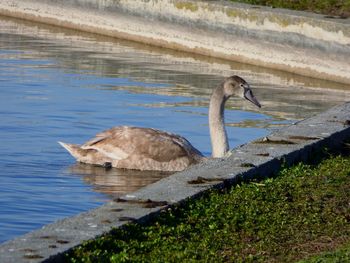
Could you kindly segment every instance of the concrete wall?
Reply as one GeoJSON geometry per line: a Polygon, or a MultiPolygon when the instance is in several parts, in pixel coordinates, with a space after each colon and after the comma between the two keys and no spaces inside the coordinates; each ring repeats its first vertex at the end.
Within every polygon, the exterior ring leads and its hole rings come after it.
{"type": "Polygon", "coordinates": [[[234,4],[224,1],[211,1],[141,0],[137,1],[127,0],[41,0],[37,1],[27,0],[1,0],[0,5],[0,14],[32,20],[126,39],[153,45],[180,50],[283,70],[303,75],[346,83],[350,83],[350,19],[327,18],[321,15],[260,7],[241,4],[234,4]]]}

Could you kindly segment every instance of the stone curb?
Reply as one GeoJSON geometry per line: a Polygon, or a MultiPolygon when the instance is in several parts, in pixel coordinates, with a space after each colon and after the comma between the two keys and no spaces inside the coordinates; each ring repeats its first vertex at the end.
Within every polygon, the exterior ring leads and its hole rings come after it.
{"type": "Polygon", "coordinates": [[[210,56],[277,69],[312,77],[346,83],[350,84],[350,19],[343,19],[309,13],[231,3],[227,1],[161,0],[142,0],[138,1],[126,0],[41,0],[37,1],[29,0],[1,0],[0,5],[0,14],[81,30],[140,42],[153,45],[210,56]]]}
{"type": "Polygon", "coordinates": [[[64,253],[85,241],[90,240],[107,233],[114,228],[120,227],[130,222],[145,222],[170,205],[182,202],[189,198],[194,198],[210,189],[232,184],[238,179],[244,179],[268,176],[278,171],[283,163],[290,165],[296,162],[312,158],[313,153],[325,147],[332,149],[339,147],[343,141],[350,138],[350,102],[333,108],[325,112],[282,129],[268,136],[232,150],[231,156],[225,159],[213,159],[201,165],[197,165],[147,186],[131,194],[115,200],[95,209],[47,225],[40,229],[14,239],[5,243],[0,246],[0,262],[5,263],[18,262],[62,262],[64,253]]]}

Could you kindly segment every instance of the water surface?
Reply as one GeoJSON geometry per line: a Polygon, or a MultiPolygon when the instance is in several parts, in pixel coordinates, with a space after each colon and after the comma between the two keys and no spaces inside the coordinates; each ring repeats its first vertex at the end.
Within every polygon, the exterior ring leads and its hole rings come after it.
{"type": "Polygon", "coordinates": [[[98,132],[116,125],[129,125],[162,129],[185,136],[192,144],[206,155],[210,155],[210,144],[207,121],[208,99],[212,89],[226,76],[237,74],[245,78],[252,86],[263,106],[261,110],[246,102],[236,99],[230,100],[227,106],[226,117],[230,146],[234,147],[266,135],[272,130],[310,116],[349,99],[349,88],[339,84],[302,77],[252,66],[148,47],[143,45],[12,19],[0,17],[0,220],[0,243],[59,219],[96,207],[118,195],[128,193],[168,175],[162,173],[113,170],[106,171],[102,168],[76,164],[70,155],[58,145],[57,141],[82,143],[98,132]]]}

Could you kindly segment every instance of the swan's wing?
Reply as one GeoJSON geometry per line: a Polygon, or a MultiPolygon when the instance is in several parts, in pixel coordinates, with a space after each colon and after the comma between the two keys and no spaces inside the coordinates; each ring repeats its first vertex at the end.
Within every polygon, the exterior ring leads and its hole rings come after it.
{"type": "Polygon", "coordinates": [[[104,140],[113,135],[113,133],[120,127],[117,127],[110,129],[100,133],[96,134],[95,137],[86,142],[82,145],[82,148],[89,147],[90,147],[95,144],[99,142],[104,140]]]}
{"type": "Polygon", "coordinates": [[[87,150],[92,149],[96,150],[100,153],[110,158],[116,160],[126,159],[129,155],[128,151],[124,151],[121,146],[123,139],[124,141],[123,134],[123,127],[116,127],[111,129],[110,129],[100,133],[96,134],[96,136],[82,145],[81,148],[87,150]]]}
{"type": "Polygon", "coordinates": [[[202,156],[199,151],[194,148],[186,139],[180,136],[154,129],[122,126],[113,128],[98,134],[94,138],[82,145],[82,149],[94,149],[107,156],[110,158],[118,160],[127,158],[131,156],[140,156],[162,162],[167,162],[181,157],[193,155],[193,154],[202,156]]]}

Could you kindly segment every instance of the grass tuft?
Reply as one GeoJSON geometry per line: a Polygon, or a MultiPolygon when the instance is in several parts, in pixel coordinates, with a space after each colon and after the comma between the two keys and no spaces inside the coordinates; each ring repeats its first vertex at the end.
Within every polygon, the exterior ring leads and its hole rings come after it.
{"type": "Polygon", "coordinates": [[[285,1],[279,0],[230,0],[236,2],[241,2],[249,4],[258,5],[268,6],[276,8],[284,8],[296,10],[307,11],[328,15],[333,16],[338,16],[341,18],[346,18],[350,16],[350,0],[303,0],[299,1],[291,0],[283,0],[285,1]]]}

